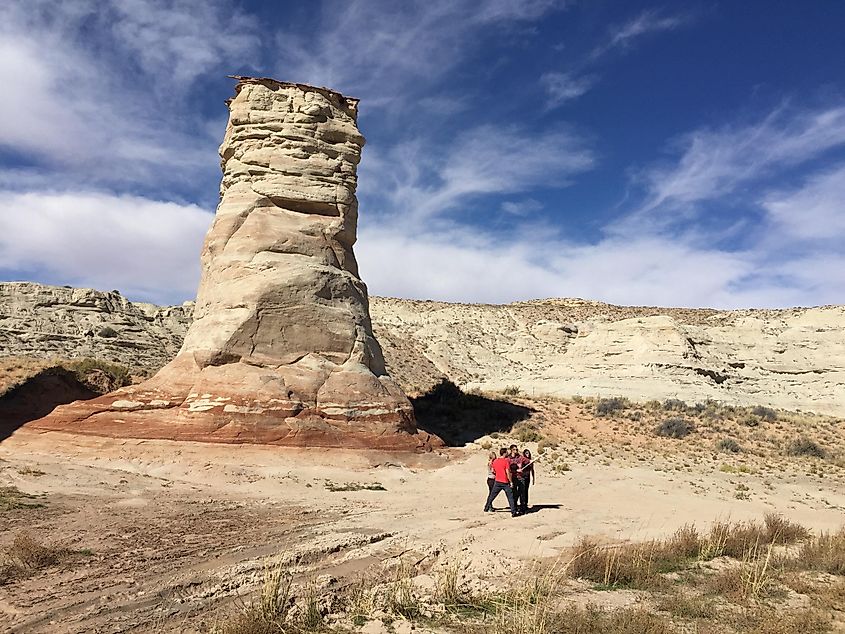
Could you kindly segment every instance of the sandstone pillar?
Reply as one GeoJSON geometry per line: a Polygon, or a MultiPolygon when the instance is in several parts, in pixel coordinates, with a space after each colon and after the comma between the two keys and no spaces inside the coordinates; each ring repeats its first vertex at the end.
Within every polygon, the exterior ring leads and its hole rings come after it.
{"type": "Polygon", "coordinates": [[[381,350],[372,333],[366,288],[359,277],[353,250],[357,226],[356,171],[364,141],[356,125],[357,101],[327,89],[257,78],[238,78],[236,96],[229,101],[230,117],[220,152],[222,169],[221,200],[201,254],[202,272],[194,319],[178,356],[149,381],[94,400],[64,406],[29,427],[110,435],[234,442],[259,442],[304,446],[411,448],[428,444],[427,436],[416,433],[412,408],[406,396],[386,374],[381,350]]]}

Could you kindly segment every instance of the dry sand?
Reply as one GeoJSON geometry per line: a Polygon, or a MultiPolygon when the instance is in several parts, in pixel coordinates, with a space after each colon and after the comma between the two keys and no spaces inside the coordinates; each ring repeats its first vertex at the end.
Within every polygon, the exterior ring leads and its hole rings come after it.
{"type": "Polygon", "coordinates": [[[506,563],[558,556],[580,536],[595,535],[609,541],[636,540],[668,534],[688,522],[704,527],[715,519],[757,519],[774,510],[815,530],[839,529],[845,518],[845,471],[832,467],[821,475],[800,460],[773,469],[750,469],[749,473],[724,472],[725,455],[700,452],[665,454],[665,446],[636,445],[611,429],[611,421],[582,421],[581,437],[598,425],[608,432],[609,444],[594,437],[584,446],[560,447],[557,462],[541,458],[531,497],[535,512],[513,519],[508,512],[481,513],[486,491],[485,452],[478,443],[436,454],[417,455],[106,439],[21,430],[0,445],[0,483],[37,496],[40,507],[5,510],[0,515],[0,548],[24,530],[47,544],[62,542],[82,552],[63,564],[0,587],[0,628],[12,632],[90,632],[207,631],[227,606],[257,590],[267,558],[283,558],[298,579],[323,577],[340,586],[381,562],[410,551],[430,560],[460,557],[480,578],[506,563]],[[331,491],[348,484],[381,485],[385,490],[331,491]],[[566,458],[570,471],[552,468],[566,458]]]}

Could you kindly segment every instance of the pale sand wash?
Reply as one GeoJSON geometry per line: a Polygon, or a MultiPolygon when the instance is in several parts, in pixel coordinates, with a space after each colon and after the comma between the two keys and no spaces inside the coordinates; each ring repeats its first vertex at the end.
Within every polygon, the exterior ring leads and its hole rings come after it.
{"type": "MultiPolygon", "coordinates": [[[[646,441],[638,447],[601,440],[614,437],[608,422],[562,419],[584,437],[599,424],[583,448],[560,448],[572,470],[555,474],[550,459],[541,459],[531,501],[541,509],[515,520],[507,512],[481,513],[485,494],[485,451],[478,445],[421,455],[164,441],[119,440],[22,430],[0,446],[0,484],[40,495],[45,508],[5,512],[0,547],[6,547],[20,530],[51,544],[66,539],[72,548],[93,552],[0,588],[0,629],[16,632],[201,632],[237,603],[236,597],[248,600],[259,589],[266,561],[282,559],[298,583],[314,579],[338,589],[404,552],[425,567],[459,561],[475,583],[488,584],[511,565],[560,556],[582,535],[595,535],[610,542],[664,536],[690,521],[703,528],[717,518],[758,519],[774,510],[813,529],[837,530],[845,515],[845,486],[841,470],[829,471],[824,480],[805,471],[810,462],[771,460],[774,475],[723,473],[718,466],[730,457],[704,455],[705,461],[689,460],[681,443],[663,440],[654,451],[646,441]],[[381,484],[386,491],[329,492],[328,484],[381,484]],[[736,499],[737,481],[747,482],[752,499],[736,499]]],[[[581,589],[589,599],[612,606],[629,595],[581,589]]],[[[503,510],[503,495],[495,505],[503,510]]]]}

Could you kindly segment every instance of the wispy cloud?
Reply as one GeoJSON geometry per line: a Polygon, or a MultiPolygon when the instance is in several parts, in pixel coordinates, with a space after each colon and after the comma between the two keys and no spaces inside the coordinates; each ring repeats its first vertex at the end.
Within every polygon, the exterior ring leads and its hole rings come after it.
{"type": "Polygon", "coordinates": [[[371,209],[378,209],[387,214],[401,216],[404,222],[415,222],[456,211],[459,207],[477,197],[493,194],[514,194],[536,187],[566,187],[573,176],[591,169],[596,161],[594,152],[580,135],[566,128],[544,131],[535,131],[515,126],[480,125],[465,131],[453,139],[450,144],[436,149],[421,140],[414,140],[395,146],[385,156],[367,155],[362,163],[361,194],[371,209]]]}
{"type": "Polygon", "coordinates": [[[648,212],[663,206],[682,208],[701,201],[719,198],[735,192],[739,186],[766,176],[779,169],[800,165],[835,147],[845,144],[845,106],[815,110],[791,111],[785,108],[779,108],[758,122],[743,126],[727,126],[716,130],[700,129],[679,138],[673,144],[680,152],[680,158],[672,164],[646,170],[640,177],[648,192],[648,196],[640,212],[648,212]]]}
{"type": "Polygon", "coordinates": [[[610,27],[604,39],[588,54],[580,59],[569,60],[568,70],[546,72],[540,76],[540,84],[548,97],[547,108],[556,108],[587,93],[600,81],[600,75],[593,71],[601,59],[613,51],[625,52],[631,49],[636,41],[648,35],[661,32],[672,31],[690,24],[695,20],[693,14],[668,14],[658,9],[650,9],[642,12],[627,22],[610,27]]]}
{"type": "Polygon", "coordinates": [[[299,34],[293,29],[280,33],[277,40],[281,53],[278,73],[296,80],[314,84],[331,86],[353,95],[366,95],[368,108],[384,106],[398,100],[415,100],[439,83],[480,44],[481,38],[492,30],[532,21],[551,11],[564,6],[563,2],[552,0],[421,0],[399,3],[384,0],[368,0],[354,2],[330,2],[324,5],[316,33],[299,34]]]}
{"type": "Polygon", "coordinates": [[[219,134],[209,135],[202,117],[191,111],[183,99],[197,79],[248,52],[255,41],[249,34],[249,20],[226,8],[224,2],[205,2],[195,7],[173,1],[138,0],[102,2],[87,0],[62,3],[34,0],[0,5],[0,81],[9,88],[0,102],[0,147],[57,169],[53,176],[54,187],[62,181],[95,184],[132,184],[173,181],[175,172],[183,182],[195,179],[198,171],[215,169],[214,150],[219,134]]]}
{"type": "Polygon", "coordinates": [[[579,76],[564,72],[549,72],[541,75],[540,82],[548,97],[547,107],[552,108],[558,107],[566,102],[577,98],[589,91],[598,80],[598,76],[590,74],[579,76]]]}
{"type": "Polygon", "coordinates": [[[501,209],[509,214],[519,216],[525,216],[542,210],[544,206],[541,202],[531,198],[526,199],[502,202],[501,209]]]}
{"type": "Polygon", "coordinates": [[[606,39],[591,52],[590,58],[594,60],[615,49],[628,49],[638,40],[647,35],[662,32],[675,30],[689,24],[695,17],[691,14],[669,14],[657,9],[649,9],[642,12],[627,22],[613,26],[609,29],[606,39]]]}

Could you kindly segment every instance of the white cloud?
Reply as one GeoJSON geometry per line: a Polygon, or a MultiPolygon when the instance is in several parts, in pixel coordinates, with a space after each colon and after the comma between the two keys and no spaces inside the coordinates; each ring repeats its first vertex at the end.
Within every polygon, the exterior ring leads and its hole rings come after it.
{"type": "Polygon", "coordinates": [[[57,2],[30,0],[0,4],[0,81],[9,88],[0,102],[0,146],[50,166],[55,182],[83,184],[120,184],[192,182],[202,170],[214,170],[217,135],[208,135],[202,117],[190,111],[180,99],[202,74],[247,52],[251,41],[244,31],[248,25],[234,13],[226,11],[222,2],[207,2],[193,8],[185,3],[146,0],[57,2]]]}
{"type": "Polygon", "coordinates": [[[845,106],[811,111],[789,112],[780,108],[754,125],[730,126],[715,130],[701,129],[679,138],[675,144],[681,151],[681,156],[673,165],[649,169],[640,177],[650,193],[642,210],[647,211],[663,205],[684,206],[734,193],[739,186],[768,175],[776,170],[799,165],[837,146],[845,144],[845,106]]]}
{"type": "Polygon", "coordinates": [[[833,169],[817,174],[811,178],[801,187],[795,190],[769,193],[761,204],[768,213],[776,237],[779,242],[793,244],[797,241],[805,241],[812,242],[814,248],[818,248],[817,241],[835,241],[838,248],[845,240],[845,163],[833,169]]]}
{"type": "Polygon", "coordinates": [[[0,195],[0,268],[6,277],[24,273],[29,277],[65,284],[103,289],[118,289],[133,298],[167,302],[180,302],[195,295],[199,275],[199,257],[202,241],[213,216],[197,206],[155,201],[132,196],[118,196],[94,192],[22,193],[2,191],[0,195]]]}
{"type": "Polygon", "coordinates": [[[743,306],[750,301],[765,305],[777,304],[786,295],[780,287],[767,296],[751,295],[735,287],[754,269],[747,255],[700,249],[680,241],[654,237],[635,238],[631,240],[609,239],[590,245],[576,245],[551,233],[543,237],[505,236],[498,238],[466,228],[413,231],[398,225],[364,227],[357,251],[362,276],[373,294],[450,301],[497,303],[548,297],[581,297],[614,303],[671,306],[743,306]]]}
{"type": "Polygon", "coordinates": [[[598,79],[595,75],[576,76],[571,73],[555,72],[548,72],[541,76],[540,83],[548,95],[548,107],[553,108],[561,105],[568,101],[578,98],[591,89],[598,79]]]}

